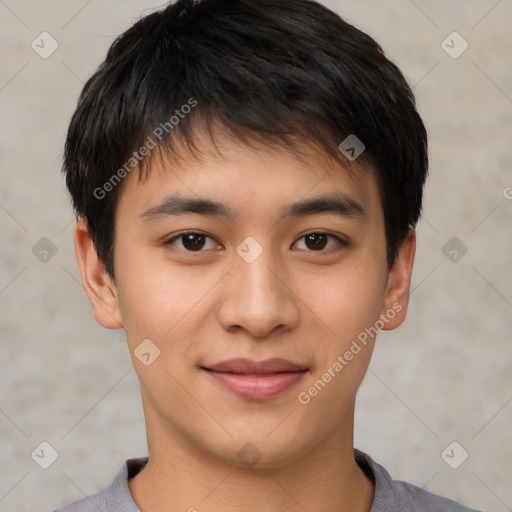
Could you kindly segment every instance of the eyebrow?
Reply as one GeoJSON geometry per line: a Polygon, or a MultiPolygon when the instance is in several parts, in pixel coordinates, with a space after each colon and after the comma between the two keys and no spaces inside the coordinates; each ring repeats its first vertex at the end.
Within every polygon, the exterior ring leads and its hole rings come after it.
{"type": "MultiPolygon", "coordinates": [[[[368,220],[368,215],[364,207],[354,199],[344,194],[338,194],[314,197],[301,200],[293,204],[284,206],[279,213],[284,217],[299,217],[316,214],[330,213],[345,217],[352,217],[361,220],[368,220]]],[[[165,198],[157,205],[143,212],[140,217],[148,221],[157,220],[162,217],[183,215],[193,213],[209,216],[236,217],[231,208],[221,203],[205,198],[186,197],[176,194],[165,198]]]]}
{"type": "Polygon", "coordinates": [[[368,215],[364,207],[358,202],[347,195],[338,193],[333,195],[314,197],[301,200],[291,205],[285,207],[282,211],[282,215],[292,217],[309,215],[314,214],[330,213],[345,217],[353,217],[362,220],[368,220],[368,215]]]}
{"type": "Polygon", "coordinates": [[[149,220],[156,220],[161,217],[182,215],[190,213],[194,213],[211,216],[217,216],[234,217],[233,213],[230,208],[220,203],[204,198],[198,198],[186,197],[179,195],[172,195],[167,197],[157,205],[142,213],[139,217],[149,220]]]}

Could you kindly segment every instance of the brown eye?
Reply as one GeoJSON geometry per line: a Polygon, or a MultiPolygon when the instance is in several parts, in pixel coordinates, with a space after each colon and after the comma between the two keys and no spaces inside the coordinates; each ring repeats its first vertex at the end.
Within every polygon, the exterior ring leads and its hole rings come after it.
{"type": "Polygon", "coordinates": [[[221,247],[214,239],[207,235],[197,232],[185,232],[187,233],[182,233],[175,236],[166,242],[165,245],[171,245],[185,252],[201,252],[207,249],[220,249],[221,247]]]}
{"type": "Polygon", "coordinates": [[[320,250],[324,249],[327,244],[328,239],[328,235],[319,233],[313,233],[305,236],[305,243],[308,248],[312,250],[320,250]]]}
{"type": "Polygon", "coordinates": [[[206,236],[199,234],[187,234],[181,236],[182,244],[185,249],[192,251],[196,251],[200,250],[204,247],[206,236]]]}
{"type": "Polygon", "coordinates": [[[323,232],[314,232],[301,236],[295,243],[296,248],[306,251],[325,252],[342,249],[348,245],[343,239],[335,235],[323,232]]]}

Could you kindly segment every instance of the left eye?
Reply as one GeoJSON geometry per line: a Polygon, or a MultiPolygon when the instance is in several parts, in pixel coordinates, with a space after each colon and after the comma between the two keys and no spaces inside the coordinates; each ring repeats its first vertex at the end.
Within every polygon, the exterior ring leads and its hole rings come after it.
{"type": "Polygon", "coordinates": [[[216,242],[210,237],[201,233],[190,232],[188,233],[183,233],[172,238],[165,244],[172,245],[177,245],[179,249],[183,249],[189,252],[199,252],[203,249],[211,249],[220,248],[220,245],[216,242]],[[208,246],[208,241],[210,242],[210,246],[208,246]]]}
{"type": "Polygon", "coordinates": [[[297,243],[298,245],[300,241],[303,241],[303,245],[309,250],[314,251],[322,251],[327,248],[329,249],[338,245],[346,245],[339,237],[325,233],[319,232],[314,233],[310,233],[301,237],[297,243]],[[332,244],[329,244],[330,239],[332,244]],[[332,242],[333,240],[334,244],[332,242]]]}

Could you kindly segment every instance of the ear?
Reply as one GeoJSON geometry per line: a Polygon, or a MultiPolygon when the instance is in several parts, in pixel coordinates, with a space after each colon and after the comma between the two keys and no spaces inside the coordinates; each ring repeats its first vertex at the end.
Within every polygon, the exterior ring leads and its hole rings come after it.
{"type": "Polygon", "coordinates": [[[381,315],[384,325],[383,330],[392,330],[398,327],[405,319],[407,311],[409,298],[411,277],[416,249],[416,235],[415,230],[411,227],[406,238],[400,247],[397,256],[389,273],[384,301],[381,315]]]}
{"type": "Polygon", "coordinates": [[[81,218],[77,223],[74,230],[74,240],[76,256],[80,270],[82,282],[83,286],[92,305],[96,321],[105,328],[112,329],[118,329],[122,327],[122,323],[118,303],[117,291],[114,282],[107,273],[104,265],[98,256],[85,219],[81,218]]]}

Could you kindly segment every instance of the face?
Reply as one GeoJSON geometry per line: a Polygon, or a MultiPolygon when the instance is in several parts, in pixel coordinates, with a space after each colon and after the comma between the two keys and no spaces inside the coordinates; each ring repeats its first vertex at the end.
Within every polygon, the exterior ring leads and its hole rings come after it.
{"type": "MultiPolygon", "coordinates": [[[[413,253],[413,236],[409,238],[390,273],[387,267],[383,210],[373,169],[356,165],[352,174],[316,149],[305,149],[301,159],[281,148],[253,149],[221,137],[218,144],[222,155],[205,146],[205,158],[154,164],[147,180],[131,174],[126,181],[116,209],[115,284],[103,275],[95,291],[86,286],[100,323],[114,329],[114,316],[125,329],[133,362],[141,387],[151,450],[152,435],[176,438],[216,458],[240,466],[247,457],[265,468],[285,464],[351,433],[355,395],[367,369],[373,347],[375,327],[394,328],[404,319],[413,253]]],[[[87,264],[80,258],[83,278],[87,279],[87,264]]]]}

